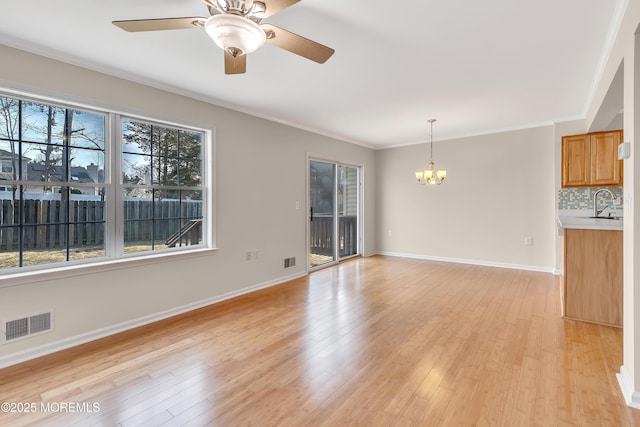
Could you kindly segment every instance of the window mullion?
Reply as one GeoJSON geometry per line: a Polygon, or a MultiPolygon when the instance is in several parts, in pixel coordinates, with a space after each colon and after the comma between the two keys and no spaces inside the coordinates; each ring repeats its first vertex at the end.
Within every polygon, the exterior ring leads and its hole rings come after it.
{"type": "MultiPolygon", "coordinates": [[[[19,195],[18,220],[18,233],[19,267],[23,267],[24,263],[24,188],[22,184],[13,188],[16,188],[13,192],[15,204],[15,195],[17,190],[19,195]]],[[[23,168],[22,164],[23,152],[22,146],[23,132],[22,130],[23,126],[23,103],[20,99],[18,102],[18,179],[23,180],[23,168]]],[[[14,158],[15,156],[15,144],[14,146],[14,158]]]]}
{"type": "Polygon", "coordinates": [[[107,217],[106,244],[107,256],[113,258],[120,257],[124,252],[124,248],[123,240],[124,233],[123,229],[124,225],[123,215],[124,193],[121,186],[122,142],[121,117],[117,114],[109,114],[109,120],[110,122],[108,127],[109,133],[105,150],[107,150],[106,157],[108,165],[105,168],[108,173],[105,177],[105,181],[107,190],[107,217]]]}

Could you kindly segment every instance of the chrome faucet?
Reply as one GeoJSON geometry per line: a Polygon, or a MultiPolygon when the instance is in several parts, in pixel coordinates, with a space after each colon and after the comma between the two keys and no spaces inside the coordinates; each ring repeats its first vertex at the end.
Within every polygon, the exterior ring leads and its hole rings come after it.
{"type": "Polygon", "coordinates": [[[597,208],[597,197],[599,193],[604,192],[608,193],[611,197],[613,202],[614,201],[616,200],[616,196],[608,189],[606,188],[602,188],[597,190],[594,194],[593,199],[593,215],[594,217],[598,217],[602,212],[608,208],[607,204],[603,209],[599,210],[597,208]]]}

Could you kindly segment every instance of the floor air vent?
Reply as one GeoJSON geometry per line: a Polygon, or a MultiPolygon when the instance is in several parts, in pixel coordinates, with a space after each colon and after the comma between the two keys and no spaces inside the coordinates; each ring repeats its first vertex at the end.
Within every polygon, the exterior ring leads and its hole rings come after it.
{"type": "Polygon", "coordinates": [[[2,323],[2,342],[4,343],[23,338],[52,331],[53,329],[53,310],[45,312],[26,316],[9,320],[4,320],[2,323]]]}
{"type": "Polygon", "coordinates": [[[285,269],[295,267],[295,257],[291,257],[289,258],[285,258],[284,261],[284,267],[285,269]]]}

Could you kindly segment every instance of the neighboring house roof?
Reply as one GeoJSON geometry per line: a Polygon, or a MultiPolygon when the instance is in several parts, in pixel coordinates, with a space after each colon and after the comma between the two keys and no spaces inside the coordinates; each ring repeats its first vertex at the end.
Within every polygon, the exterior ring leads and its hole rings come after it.
{"type": "MultiPolygon", "coordinates": [[[[0,149],[0,159],[12,159],[16,156],[10,152],[6,150],[0,149]]],[[[31,158],[24,156],[23,155],[23,160],[27,161],[27,162],[32,160],[31,158]]]]}
{"type": "MultiPolygon", "coordinates": [[[[71,182],[92,183],[96,182],[91,176],[85,167],[71,167],[71,182]]],[[[31,180],[39,176],[43,177],[45,173],[45,165],[41,163],[28,163],[28,176],[32,177],[31,180]]],[[[51,166],[49,173],[49,178],[51,182],[63,182],[62,176],[63,174],[63,168],[59,166],[51,166]]]]}
{"type": "MultiPolygon", "coordinates": [[[[102,175],[104,172],[98,169],[96,179],[92,178],[90,172],[84,167],[71,167],[71,182],[90,183],[95,183],[102,175]]],[[[42,163],[31,162],[29,157],[23,157],[23,162],[28,162],[26,166],[27,177],[31,180],[36,180],[44,179],[45,171],[45,165],[42,163]]],[[[49,172],[49,178],[50,182],[63,182],[62,176],[63,172],[62,167],[58,166],[51,166],[49,172]]],[[[0,180],[14,180],[13,172],[3,172],[0,168],[0,180]]],[[[13,158],[11,152],[0,149],[0,160],[11,159],[13,158]]]]}

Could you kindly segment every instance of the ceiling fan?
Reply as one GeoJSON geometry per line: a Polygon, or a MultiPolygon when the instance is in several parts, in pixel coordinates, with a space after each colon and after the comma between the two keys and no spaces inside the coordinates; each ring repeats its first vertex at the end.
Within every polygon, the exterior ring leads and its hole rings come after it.
{"type": "Polygon", "coordinates": [[[131,32],[151,31],[181,29],[204,28],[217,45],[224,50],[225,66],[225,74],[241,74],[246,72],[246,55],[255,51],[266,43],[273,45],[318,63],[323,63],[333,55],[333,49],[271,24],[260,23],[265,19],[301,0],[203,0],[209,11],[211,17],[186,17],[113,21],[112,23],[124,30],[131,32]]]}

